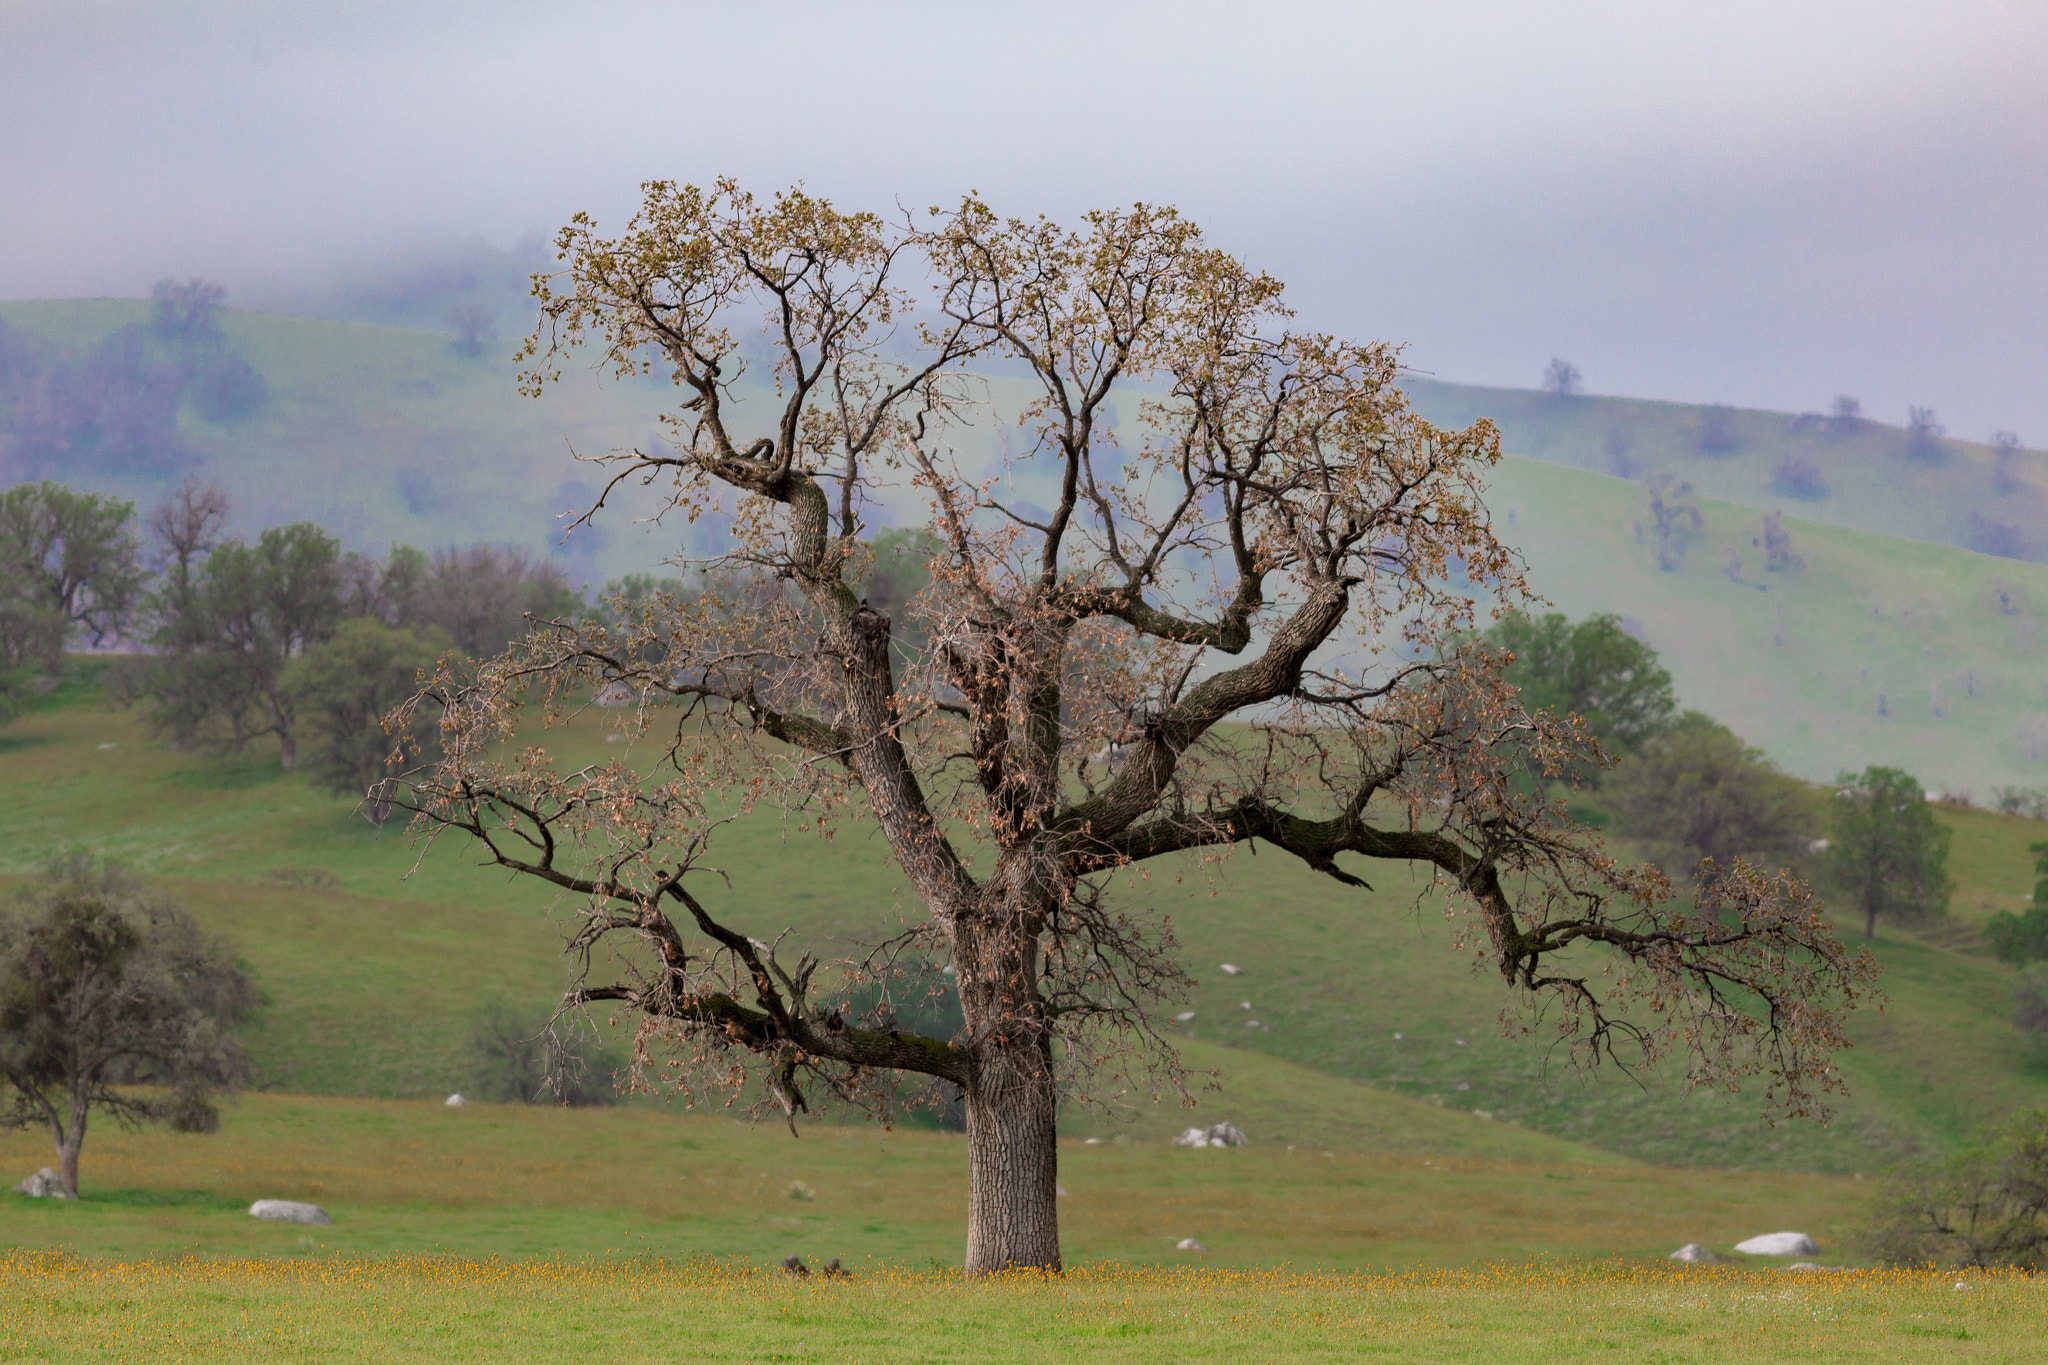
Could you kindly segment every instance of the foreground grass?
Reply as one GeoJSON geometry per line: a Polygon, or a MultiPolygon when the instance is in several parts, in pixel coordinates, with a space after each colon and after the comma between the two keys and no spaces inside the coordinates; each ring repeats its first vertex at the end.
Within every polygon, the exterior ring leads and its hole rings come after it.
{"type": "Polygon", "coordinates": [[[1367,1358],[1509,1362],[1593,1357],[1644,1360],[1858,1360],[1975,1361],[2036,1359],[2048,1322],[2048,1290],[2025,1276],[1873,1272],[1825,1275],[1645,1267],[1502,1267],[1466,1272],[1374,1276],[1094,1265],[1056,1277],[1021,1274],[983,1282],[862,1263],[851,1281],[799,1280],[741,1265],[652,1259],[522,1262],[434,1258],[104,1262],[18,1252],[0,1259],[0,1335],[12,1360],[221,1359],[851,1361],[1316,1361],[1367,1358]]]}
{"type": "MultiPolygon", "coordinates": [[[[0,1192],[0,1246],[109,1257],[457,1254],[470,1256],[709,1255],[773,1263],[790,1253],[958,1264],[966,1226],[966,1147],[959,1135],[816,1124],[795,1139],[779,1125],[749,1125],[726,1115],[634,1108],[599,1110],[251,1095],[227,1110],[215,1136],[94,1128],[84,1152],[80,1201],[41,1200],[0,1192]],[[311,1228],[253,1220],[245,1210],[257,1198],[307,1199],[330,1210],[333,1226],[311,1228]]],[[[1731,1255],[1734,1242],[1764,1231],[1805,1230],[1838,1262],[1868,1183],[1780,1172],[1682,1171],[1571,1159],[1567,1144],[1433,1108],[1437,1149],[1362,1152],[1263,1139],[1244,1149],[1181,1150],[1161,1141],[1060,1142],[1062,1247],[1073,1261],[1187,1261],[1175,1243],[1198,1238],[1210,1264],[1404,1270],[1550,1257],[1658,1259],[1690,1240],[1731,1255]],[[1478,1147],[1459,1155],[1454,1121],[1478,1147]]],[[[47,1141],[32,1133],[0,1134],[0,1171],[27,1173],[52,1162],[47,1141]]]]}

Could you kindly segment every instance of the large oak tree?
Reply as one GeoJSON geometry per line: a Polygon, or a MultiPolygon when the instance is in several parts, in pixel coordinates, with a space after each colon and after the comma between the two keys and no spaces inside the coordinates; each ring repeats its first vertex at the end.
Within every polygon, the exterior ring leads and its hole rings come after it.
{"type": "Polygon", "coordinates": [[[858,1100],[891,1071],[931,1076],[964,1095],[970,1169],[968,1270],[1058,1266],[1055,1128],[1062,1087],[1119,1057],[1165,1054],[1148,1012],[1185,983],[1159,927],[1114,902],[1110,874],[1155,860],[1211,856],[1256,839],[1353,888],[1377,860],[1430,867],[1511,990],[1541,1006],[1581,1056],[1678,1050],[1701,1081],[1766,1071],[1777,1099],[1802,1112],[1830,1085],[1841,1010],[1872,970],[1838,948],[1801,885],[1740,868],[1715,880],[1709,904],[1676,908],[1656,871],[1620,867],[1516,771],[1575,762],[1590,743],[1575,724],[1521,706],[1494,650],[1473,640],[1475,604],[1527,602],[1514,554],[1497,540],[1481,492],[1500,445],[1490,423],[1451,432],[1420,419],[1399,392],[1397,351],[1290,328],[1279,284],[1216,249],[1170,208],[1090,213],[1077,228],[1001,217],[979,199],[895,224],[793,191],[762,203],[725,181],[707,190],[655,181],[624,235],[608,239],[580,215],[558,237],[562,273],[537,281],[542,320],[525,353],[536,395],[580,345],[622,374],[667,369],[680,392],[664,448],[614,452],[592,519],[622,483],[652,484],[681,517],[731,508],[734,546],[695,594],[646,596],[624,626],[552,621],[478,672],[448,670],[409,704],[439,718],[443,757],[403,795],[423,831],[468,834],[499,862],[585,898],[578,961],[614,934],[643,945],[619,980],[580,978],[568,1002],[638,1013],[643,1073],[666,1051],[675,1076],[753,1074],[792,1115],[821,1090],[858,1100]],[[721,819],[762,800],[805,810],[805,823],[875,822],[925,911],[909,937],[853,964],[791,963],[733,916],[726,882],[705,863],[721,819]],[[567,768],[515,735],[532,702],[570,707],[597,690],[634,701],[626,727],[657,736],[656,759],[567,768]],[[953,969],[962,1027],[943,1038],[850,1006],[897,951],[953,969]],[[920,509],[931,534],[930,584],[893,618],[861,600],[879,507],[920,509]],[[987,462],[993,400],[974,374],[1025,375],[1028,397],[987,462]],[[736,380],[769,357],[773,399],[736,400],[736,380]]]}

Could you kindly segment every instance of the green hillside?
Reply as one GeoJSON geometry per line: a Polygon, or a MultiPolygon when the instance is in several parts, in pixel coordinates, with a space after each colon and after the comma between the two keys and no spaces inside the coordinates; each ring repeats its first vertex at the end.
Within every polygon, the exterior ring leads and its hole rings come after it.
{"type": "MultiPolygon", "coordinates": [[[[1373,893],[1352,892],[1270,853],[1232,858],[1214,885],[1160,878],[1119,891],[1171,919],[1194,975],[1191,1066],[1223,1068],[1221,1094],[1203,1094],[1200,1113],[1231,1120],[1257,1135],[1360,1149],[1469,1151],[1539,1133],[1662,1164],[1869,1172],[1915,1150],[1943,1150],[1968,1138],[1977,1124],[2017,1105],[2048,1103],[2048,1072],[2030,1066],[2008,1016],[2011,972],[1980,954],[1972,929],[1995,909],[2017,907],[2033,879],[2027,845],[2043,827],[2014,817],[1943,808],[1956,837],[1954,921],[1920,937],[1885,929],[1877,945],[1891,1008],[1856,1016],[1843,1066],[1855,1092],[1834,1127],[1760,1124],[1752,1098],[1678,1091],[1674,1078],[1653,1073],[1645,1090],[1611,1069],[1584,1076],[1537,1040],[1501,1036],[1499,983],[1449,950],[1450,926],[1399,869],[1378,869],[1373,893]],[[1415,1125],[1413,1102],[1459,1112],[1461,1138],[1415,1125]]],[[[219,761],[146,743],[131,713],[106,710],[88,687],[73,687],[0,734],[0,778],[22,812],[0,832],[0,873],[26,874],[42,853],[78,839],[166,880],[204,921],[231,933],[271,1001],[255,1045],[262,1080],[285,1091],[425,1097],[472,1085],[464,1047],[479,1008],[496,999],[541,1006],[559,986],[566,907],[529,883],[479,868],[456,843],[421,852],[397,833],[378,833],[260,753],[219,761]],[[277,866],[332,869],[337,891],[291,891],[260,883],[277,866]]],[[[858,826],[828,845],[754,818],[721,833],[716,859],[736,876],[717,908],[762,938],[793,927],[792,950],[886,937],[909,911],[884,850],[858,826]]],[[[1070,1113],[1067,1131],[1161,1138],[1189,1121],[1181,1109],[1140,1104],[1109,1117],[1070,1113]]],[[[606,751],[601,720],[585,717],[549,737],[574,760],[606,751]]]]}
{"type": "Polygon", "coordinates": [[[1598,473],[1639,480],[1661,475],[1690,484],[1704,496],[1753,508],[1780,508],[1817,522],[2040,561],[2048,559],[2048,452],[2020,449],[2003,458],[1982,442],[1943,439],[1917,443],[1906,429],[1870,420],[1841,423],[1807,415],[1587,395],[1561,398],[1537,391],[1448,384],[1413,376],[1403,386],[1422,414],[1441,424],[1461,427],[1483,416],[1497,423],[1509,454],[1598,473]]]}

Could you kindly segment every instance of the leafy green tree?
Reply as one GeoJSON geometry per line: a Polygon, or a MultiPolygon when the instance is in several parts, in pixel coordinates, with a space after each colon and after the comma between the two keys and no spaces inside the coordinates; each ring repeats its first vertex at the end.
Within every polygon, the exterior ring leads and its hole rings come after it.
{"type": "Polygon", "coordinates": [[[0,677],[13,682],[3,689],[18,701],[36,672],[53,675],[61,668],[63,646],[77,635],[99,646],[129,629],[146,580],[137,540],[131,528],[135,505],[103,494],[78,492],[54,481],[18,485],[0,496],[0,677]]]}
{"type": "Polygon", "coordinates": [[[2048,960],[2048,842],[2035,842],[2028,847],[2036,854],[2035,871],[2042,876],[2035,884],[2030,908],[2021,916],[2002,910],[1991,916],[1982,933],[1983,940],[1998,960],[2020,968],[2031,962],[2048,960]]]}
{"type": "Polygon", "coordinates": [[[339,544],[318,526],[303,522],[264,530],[255,546],[231,539],[215,545],[182,585],[170,578],[155,599],[157,629],[152,642],[160,652],[147,669],[139,689],[153,704],[147,720],[153,730],[182,743],[209,743],[238,747],[263,734],[278,737],[283,768],[297,764],[298,714],[293,694],[284,686],[287,667],[297,654],[326,637],[342,618],[339,544]]]}
{"type": "Polygon", "coordinates": [[[2013,1022],[2036,1051],[2048,1050],[2048,963],[2038,963],[2020,970],[2014,985],[2014,1009],[2013,1022]]]}
{"type": "Polygon", "coordinates": [[[385,715],[414,692],[418,680],[453,643],[433,628],[396,630],[371,617],[356,617],[342,621],[328,637],[287,663],[280,689],[311,740],[306,766],[313,781],[339,794],[366,797],[371,820],[381,824],[389,809],[380,784],[399,773],[391,761],[436,756],[434,732],[391,734],[382,723],[385,715]]]}
{"type": "Polygon", "coordinates": [[[1601,790],[1616,812],[1620,831],[1642,844],[1667,871],[1678,875],[1711,858],[1715,869],[1727,870],[1738,856],[1763,861],[1792,854],[1804,844],[1813,813],[1806,787],[1775,769],[1760,750],[1746,745],[1731,730],[1699,712],[1689,711],[1606,777],[1601,790]]]}
{"type": "Polygon", "coordinates": [[[526,633],[528,615],[544,621],[562,616],[577,621],[590,614],[581,594],[570,586],[558,566],[520,550],[483,545],[439,551],[432,556],[399,543],[382,562],[351,553],[342,566],[347,614],[368,616],[398,628],[431,628],[445,633],[466,656],[477,658],[492,657],[526,633]]]}
{"type": "Polygon", "coordinates": [[[1918,778],[1899,769],[1873,765],[1860,774],[1844,772],[1838,776],[1829,859],[1836,882],[1864,917],[1866,939],[1873,937],[1879,915],[1912,918],[1944,914],[1952,887],[1946,868],[1951,832],[1936,821],[1918,778]]]}
{"type": "Polygon", "coordinates": [[[1637,751],[1667,724],[1675,707],[1672,679],[1651,647],[1627,634],[1618,615],[1594,615],[1574,624],[1561,612],[1534,617],[1515,612],[1502,618],[1485,634],[1488,641],[1514,655],[1505,677],[1519,688],[1523,705],[1558,716],[1577,715],[1600,745],[1615,755],[1637,751]]]}
{"type": "Polygon", "coordinates": [[[181,1131],[212,1131],[219,1123],[211,1092],[246,1079],[246,1059],[231,1030],[254,1008],[256,994],[221,938],[204,935],[175,904],[126,875],[118,866],[75,853],[54,860],[0,917],[0,1080],[6,1103],[0,1124],[47,1129],[56,1148],[62,1185],[74,1197],[78,1191],[78,1163],[90,1114],[96,1109],[127,1123],[164,1122],[181,1131]]]}
{"type": "Polygon", "coordinates": [[[1978,1145],[1951,1156],[1906,1164],[1889,1174],[1868,1209],[1861,1239],[1868,1249],[1888,1264],[1925,1265],[1931,1262],[1961,1266],[2041,1269],[2048,1264],[2048,1109],[2021,1110],[1984,1129],[1978,1145]]]}

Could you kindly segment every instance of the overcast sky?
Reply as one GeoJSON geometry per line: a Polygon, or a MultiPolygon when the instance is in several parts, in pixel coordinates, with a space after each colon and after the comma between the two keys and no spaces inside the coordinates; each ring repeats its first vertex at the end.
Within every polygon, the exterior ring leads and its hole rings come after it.
{"type": "Polygon", "coordinates": [[[1217,241],[1290,281],[1292,302],[1313,326],[1408,342],[1411,365],[1446,379],[1531,387],[1553,354],[1575,360],[1593,392],[1807,410],[1850,392],[1872,417],[1901,422],[1908,403],[1931,405],[1958,437],[2008,428],[2048,445],[2048,3],[1860,3],[1171,5],[553,4],[293,0],[291,4],[0,1],[0,298],[141,294],[161,275],[217,277],[246,300],[343,259],[441,235],[477,233],[502,246],[586,208],[617,227],[648,176],[701,180],[726,172],[763,191],[797,179],[848,207],[937,204],[975,187],[1006,211],[1059,215],[1139,198],[1175,202],[1208,224],[1217,241]]]}

